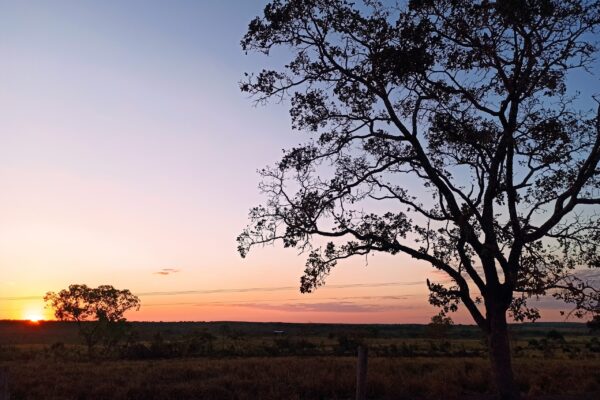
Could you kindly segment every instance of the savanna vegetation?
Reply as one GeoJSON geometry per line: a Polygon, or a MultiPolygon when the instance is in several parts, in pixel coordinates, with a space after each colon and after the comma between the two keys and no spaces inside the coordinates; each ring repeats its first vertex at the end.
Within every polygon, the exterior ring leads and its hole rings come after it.
{"type": "Polygon", "coordinates": [[[278,67],[247,73],[240,87],[258,103],[281,102],[289,106],[293,129],[309,134],[304,144],[285,150],[280,162],[261,171],[264,202],[250,210],[248,227],[238,236],[238,251],[243,258],[255,247],[278,242],[307,254],[306,268],[300,280],[300,291],[311,292],[322,286],[339,261],[375,253],[403,254],[442,273],[446,281],[427,281],[430,303],[441,310],[428,325],[350,325],[213,322],[149,323],[125,321],[124,312],[140,308],[139,299],[126,290],[78,285],[45,296],[58,321],[0,321],[0,375],[7,378],[11,400],[66,399],[353,399],[357,347],[369,347],[368,398],[375,399],[547,399],[600,399],[600,289],[597,282],[600,258],[600,108],[572,88],[573,77],[592,69],[598,48],[595,37],[600,27],[600,0],[416,0],[393,2],[370,0],[270,0],[260,16],[251,21],[241,43],[244,51],[290,58],[278,67]],[[509,324],[540,319],[540,312],[530,300],[544,297],[562,301],[569,316],[592,318],[588,323],[509,324]],[[463,307],[472,317],[474,326],[453,325],[449,315],[463,307]]]}
{"type": "MultiPolygon", "coordinates": [[[[177,323],[131,322],[127,337],[108,352],[97,352],[90,358],[76,322],[49,321],[34,323],[22,321],[0,321],[0,367],[9,368],[11,399],[348,399],[353,398],[356,372],[356,348],[361,343],[369,346],[368,397],[374,399],[430,399],[493,398],[494,387],[492,383],[485,338],[475,326],[443,324],[415,325],[353,325],[211,322],[181,322],[177,323]]],[[[511,326],[511,341],[520,391],[528,398],[593,398],[600,394],[600,337],[583,323],[537,323],[511,326]]]]}
{"type": "Polygon", "coordinates": [[[44,297],[45,302],[54,310],[54,316],[61,321],[72,321],[76,323],[80,336],[86,344],[89,358],[93,356],[94,347],[101,343],[104,352],[109,353],[116,345],[128,336],[129,325],[124,315],[128,310],[139,310],[141,302],[138,297],[134,295],[127,289],[119,290],[110,285],[102,285],[96,288],[91,288],[84,284],[74,284],[58,292],[48,292],[44,297]]]}

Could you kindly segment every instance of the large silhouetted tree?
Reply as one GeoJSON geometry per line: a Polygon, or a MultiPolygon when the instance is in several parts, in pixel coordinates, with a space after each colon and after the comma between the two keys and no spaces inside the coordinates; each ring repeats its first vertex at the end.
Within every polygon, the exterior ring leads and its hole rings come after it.
{"type": "Polygon", "coordinates": [[[238,237],[240,255],[245,256],[252,246],[282,240],[284,246],[304,249],[309,254],[300,290],[307,293],[320,286],[338,260],[374,252],[405,253],[446,273],[451,283],[428,282],[431,303],[441,308],[442,315],[463,305],[487,336],[492,369],[502,398],[519,398],[513,377],[507,327],[507,313],[518,321],[538,319],[539,311],[527,300],[549,294],[570,304],[575,315],[599,311],[599,288],[589,282],[590,268],[600,268],[600,220],[597,206],[600,202],[600,132],[598,119],[567,87],[569,72],[589,68],[596,50],[593,35],[600,21],[599,1],[559,0],[500,0],[496,1],[414,0],[389,6],[374,0],[273,0],[251,24],[242,42],[244,50],[266,53],[281,47],[277,59],[290,55],[291,61],[279,68],[248,75],[240,87],[258,102],[289,100],[293,128],[313,134],[306,144],[290,149],[274,167],[263,169],[260,188],[268,196],[265,204],[250,210],[251,225],[238,237]],[[321,247],[317,237],[331,238],[321,247]]]}
{"type": "Polygon", "coordinates": [[[84,340],[88,350],[88,355],[92,355],[93,347],[103,340],[108,351],[116,344],[124,332],[126,320],[124,313],[130,310],[140,310],[140,300],[128,290],[120,290],[108,285],[104,285],[94,288],[79,284],[73,284],[57,293],[49,291],[43,298],[54,311],[56,319],[63,321],[75,321],[79,328],[79,332],[84,340]]]}

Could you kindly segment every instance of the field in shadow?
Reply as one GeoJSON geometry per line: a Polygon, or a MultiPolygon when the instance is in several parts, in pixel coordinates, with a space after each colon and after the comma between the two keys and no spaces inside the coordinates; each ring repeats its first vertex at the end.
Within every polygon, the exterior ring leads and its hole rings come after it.
{"type": "MultiPolygon", "coordinates": [[[[274,400],[285,399],[351,399],[354,393],[355,361],[352,357],[290,357],[268,358],[257,358],[158,360],[149,361],[57,362],[32,361],[10,364],[12,400],[37,399],[130,399],[149,400],[204,399],[274,400]]],[[[476,359],[376,358],[370,360],[368,378],[368,397],[372,399],[436,399],[489,398],[491,393],[488,360],[476,359]]],[[[592,398],[600,393],[600,373],[597,360],[517,360],[516,370],[521,390],[531,398],[543,398],[545,394],[560,395],[572,398],[592,398]]]]}
{"type": "MultiPolygon", "coordinates": [[[[81,345],[74,324],[50,322],[34,325],[23,322],[0,322],[0,368],[8,370],[11,400],[66,399],[131,399],[165,400],[170,399],[352,399],[354,394],[356,371],[356,346],[361,343],[369,346],[368,399],[489,399],[494,391],[485,346],[476,328],[468,326],[456,326],[445,332],[433,331],[425,325],[362,325],[218,323],[133,323],[130,337],[106,353],[100,347],[92,359],[81,345]]],[[[514,326],[512,334],[516,374],[521,391],[530,399],[600,399],[600,340],[580,324],[537,324],[514,326]]]]}

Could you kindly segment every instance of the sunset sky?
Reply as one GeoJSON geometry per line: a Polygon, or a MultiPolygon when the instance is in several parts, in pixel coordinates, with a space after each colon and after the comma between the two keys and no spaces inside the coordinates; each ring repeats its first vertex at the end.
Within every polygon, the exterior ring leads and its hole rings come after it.
{"type": "MultiPolygon", "coordinates": [[[[235,239],[246,224],[248,208],[261,202],[256,170],[277,160],[283,148],[303,142],[301,134],[291,131],[286,104],[256,107],[237,87],[244,71],[255,71],[276,60],[242,53],[239,42],[251,18],[260,13],[266,1],[251,0],[239,1],[0,1],[0,319],[51,318],[51,311],[43,309],[43,293],[60,290],[72,283],[107,284],[129,289],[143,300],[140,312],[129,314],[131,320],[228,320],[318,322],[373,322],[392,323],[427,322],[437,311],[428,305],[425,278],[446,279],[406,256],[358,258],[343,262],[332,272],[327,286],[310,295],[299,295],[298,287],[306,256],[280,246],[254,250],[247,259],[240,259],[235,239]]],[[[560,320],[554,303],[543,302],[545,320],[560,320]]],[[[458,322],[471,323],[461,312],[453,318],[458,322]]]]}

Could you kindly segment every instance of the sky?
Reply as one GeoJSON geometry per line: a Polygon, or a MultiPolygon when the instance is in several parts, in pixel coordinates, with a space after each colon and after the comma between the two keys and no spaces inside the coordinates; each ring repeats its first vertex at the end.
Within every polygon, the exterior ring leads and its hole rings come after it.
{"type": "MultiPolygon", "coordinates": [[[[73,283],[106,284],[129,289],[141,298],[142,310],[128,315],[131,320],[242,320],[247,321],[425,323],[437,312],[427,304],[426,277],[432,277],[431,268],[403,256],[380,255],[343,261],[333,272],[325,287],[304,296],[297,291],[306,255],[276,246],[256,249],[244,260],[237,254],[235,238],[246,225],[248,209],[261,202],[256,170],[277,161],[282,149],[303,142],[303,138],[291,130],[286,105],[256,106],[239,90],[238,83],[245,71],[255,71],[273,61],[257,55],[244,55],[239,43],[251,18],[260,13],[267,1],[182,1],[0,1],[0,309],[0,319],[52,318],[52,311],[44,308],[42,297],[48,291],[58,291],[73,283]]],[[[559,318],[554,305],[547,304],[546,320],[559,318]]],[[[463,312],[455,316],[456,322],[471,323],[463,312]]]]}

